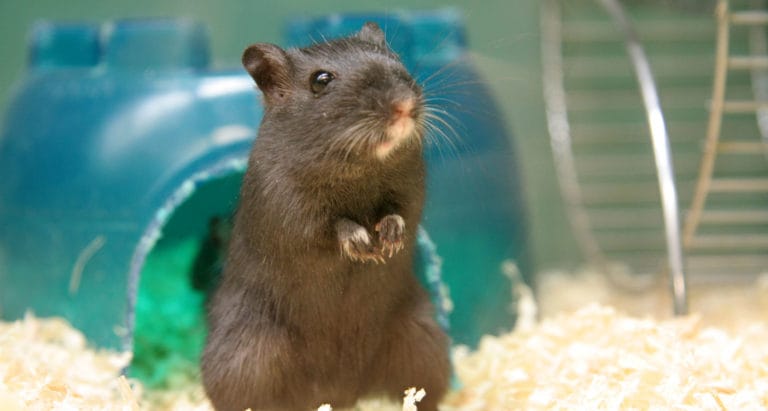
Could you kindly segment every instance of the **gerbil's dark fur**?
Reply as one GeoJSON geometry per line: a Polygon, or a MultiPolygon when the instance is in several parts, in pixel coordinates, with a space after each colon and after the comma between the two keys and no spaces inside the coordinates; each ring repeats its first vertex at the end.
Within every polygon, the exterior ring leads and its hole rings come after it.
{"type": "Polygon", "coordinates": [[[369,22],[356,35],[302,49],[284,49],[268,44],[255,44],[245,51],[242,61],[264,95],[265,113],[244,180],[222,281],[209,307],[210,332],[201,362],[205,390],[217,410],[312,410],[327,402],[335,408],[352,407],[360,397],[383,394],[400,400],[406,387],[424,388],[427,393],[418,410],[435,411],[449,384],[448,338],[435,321],[428,296],[413,275],[412,263],[417,229],[424,200],[425,170],[422,156],[423,102],[421,91],[394,53],[389,50],[379,27],[369,22]]]}

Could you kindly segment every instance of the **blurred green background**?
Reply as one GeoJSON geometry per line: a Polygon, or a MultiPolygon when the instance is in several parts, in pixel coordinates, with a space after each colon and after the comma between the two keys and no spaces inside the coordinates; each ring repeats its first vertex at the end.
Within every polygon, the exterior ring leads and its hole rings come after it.
{"type": "MultiPolygon", "coordinates": [[[[253,41],[281,43],[283,24],[289,17],[344,12],[387,12],[455,7],[464,13],[471,56],[496,97],[515,139],[528,209],[532,256],[537,270],[574,269],[582,259],[567,220],[554,169],[542,95],[540,12],[540,0],[445,1],[431,0],[343,0],[319,2],[303,0],[284,0],[280,2],[229,0],[213,1],[187,0],[111,2],[84,0],[61,2],[50,0],[5,0],[0,3],[0,55],[4,56],[0,72],[0,113],[4,112],[13,91],[13,84],[24,75],[28,31],[34,22],[41,19],[100,22],[121,18],[162,17],[188,17],[204,22],[209,30],[213,69],[238,67],[242,50],[253,41]]],[[[638,205],[637,197],[649,204],[658,201],[647,129],[632,70],[626,59],[620,33],[594,0],[562,0],[565,29],[566,86],[584,101],[571,106],[571,120],[590,126],[611,122],[626,128],[611,129],[609,145],[575,153],[585,161],[584,179],[593,167],[604,173],[610,165],[605,156],[614,156],[616,171],[608,170],[608,178],[619,173],[638,179],[637,183],[599,179],[581,181],[588,194],[603,194],[607,182],[631,206],[638,205]],[[634,169],[633,157],[640,160],[640,167],[634,169]]],[[[664,0],[642,1],[624,1],[648,50],[659,83],[662,105],[668,117],[683,210],[690,198],[706,123],[706,104],[710,97],[714,42],[713,0],[664,0]]],[[[659,212],[651,210],[649,232],[629,233],[630,244],[641,240],[654,246],[653,253],[663,252],[659,212]]],[[[747,73],[736,79],[739,93],[749,94],[747,73]]],[[[743,116],[744,123],[750,125],[749,134],[754,134],[754,116],[743,116]]],[[[628,234],[609,232],[603,243],[611,246],[615,234],[628,234]]],[[[734,41],[743,48],[743,33],[734,41]]]]}
{"type": "Polygon", "coordinates": [[[78,0],[63,2],[48,0],[25,1],[7,0],[0,2],[0,55],[4,56],[0,76],[0,112],[4,112],[16,82],[24,75],[29,29],[36,20],[47,19],[69,21],[105,21],[118,18],[165,17],[188,17],[204,22],[209,28],[213,68],[238,67],[242,50],[253,41],[281,42],[284,22],[290,17],[300,15],[319,15],[336,12],[375,12],[411,9],[418,10],[457,6],[464,14],[472,53],[508,117],[507,121],[516,137],[526,183],[532,221],[542,221],[546,223],[533,225],[532,239],[535,258],[546,266],[569,264],[577,259],[573,246],[569,242],[568,226],[559,207],[560,201],[553,173],[541,96],[538,20],[539,5],[537,0],[494,1],[476,2],[470,0],[449,2],[432,0],[416,1],[397,0],[379,1],[346,0],[319,2],[303,0],[286,0],[279,2],[228,0],[217,1],[187,0],[152,1],[144,0],[113,2],[78,0]]]}

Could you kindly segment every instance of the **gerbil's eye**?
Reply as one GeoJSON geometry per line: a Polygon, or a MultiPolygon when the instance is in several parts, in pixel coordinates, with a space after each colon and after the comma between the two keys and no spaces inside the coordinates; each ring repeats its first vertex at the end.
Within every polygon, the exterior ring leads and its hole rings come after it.
{"type": "Polygon", "coordinates": [[[321,70],[313,73],[310,78],[310,88],[313,93],[317,94],[323,91],[328,84],[334,79],[334,75],[332,73],[325,71],[321,70]]]}

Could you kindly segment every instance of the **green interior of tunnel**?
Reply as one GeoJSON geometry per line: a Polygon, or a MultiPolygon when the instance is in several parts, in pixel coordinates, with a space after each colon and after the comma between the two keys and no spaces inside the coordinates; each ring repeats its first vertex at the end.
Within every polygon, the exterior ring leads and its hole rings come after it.
{"type": "Polygon", "coordinates": [[[149,389],[166,389],[184,385],[199,378],[199,356],[202,350],[207,330],[205,320],[206,282],[211,283],[210,275],[216,272],[221,261],[217,261],[216,250],[211,250],[210,231],[212,218],[226,221],[235,211],[242,173],[234,173],[201,184],[189,198],[177,208],[162,230],[162,236],[148,255],[141,273],[135,311],[135,329],[133,339],[134,357],[128,372],[131,377],[139,379],[149,389]],[[201,267],[209,269],[201,275],[208,278],[200,279],[201,267]]]}

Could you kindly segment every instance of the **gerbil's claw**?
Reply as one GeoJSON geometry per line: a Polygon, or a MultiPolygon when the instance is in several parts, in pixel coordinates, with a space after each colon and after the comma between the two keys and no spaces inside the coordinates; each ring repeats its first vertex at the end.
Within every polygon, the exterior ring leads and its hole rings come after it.
{"type": "Polygon", "coordinates": [[[377,262],[380,257],[380,253],[375,246],[373,241],[367,230],[363,227],[355,223],[345,219],[337,224],[337,229],[341,253],[352,261],[359,262],[365,262],[372,261],[377,262]]]}
{"type": "Polygon", "coordinates": [[[390,259],[398,252],[404,248],[405,223],[403,218],[397,214],[391,214],[384,217],[376,224],[375,229],[377,231],[381,247],[382,255],[387,255],[390,259]]]}
{"type": "Polygon", "coordinates": [[[405,230],[405,223],[403,218],[396,214],[391,214],[384,217],[376,224],[374,228],[378,235],[378,241],[374,241],[366,229],[362,226],[349,220],[340,220],[336,226],[342,254],[352,261],[366,263],[364,262],[386,263],[386,258],[391,258],[404,248],[405,230]]]}

